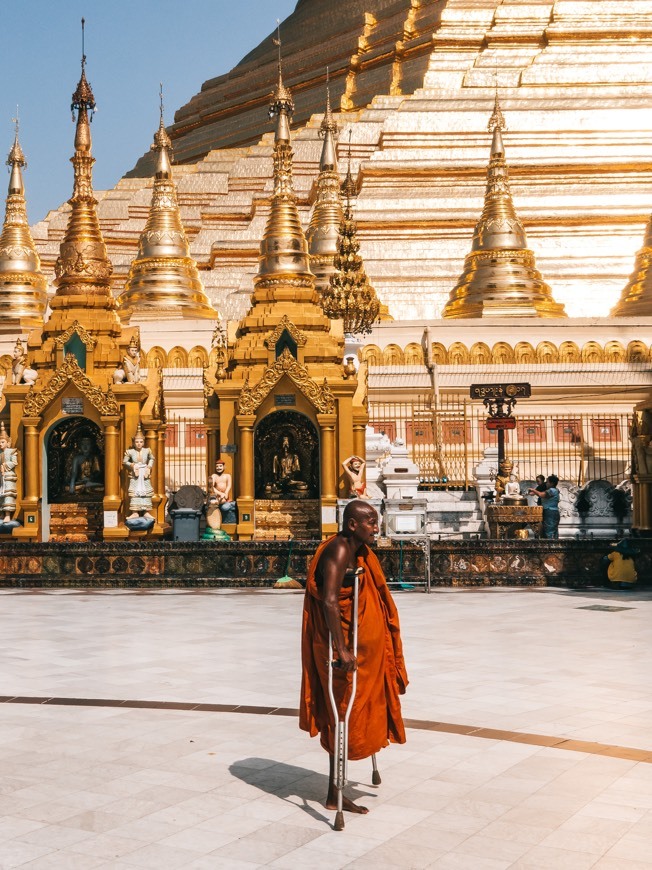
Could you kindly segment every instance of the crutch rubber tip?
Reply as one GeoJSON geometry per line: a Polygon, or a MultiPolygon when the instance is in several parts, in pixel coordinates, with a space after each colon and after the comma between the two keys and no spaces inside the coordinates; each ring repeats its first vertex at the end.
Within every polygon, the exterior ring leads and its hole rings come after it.
{"type": "Polygon", "coordinates": [[[345,825],[344,820],[344,816],[342,811],[338,811],[335,816],[334,829],[336,831],[340,831],[344,830],[345,825]]]}
{"type": "Polygon", "coordinates": [[[382,781],[379,773],[376,769],[372,773],[372,784],[376,786],[381,784],[382,781]]]}

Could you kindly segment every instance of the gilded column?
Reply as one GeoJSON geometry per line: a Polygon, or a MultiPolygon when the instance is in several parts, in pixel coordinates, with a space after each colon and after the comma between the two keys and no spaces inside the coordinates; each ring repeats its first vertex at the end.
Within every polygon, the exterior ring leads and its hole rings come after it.
{"type": "Polygon", "coordinates": [[[336,414],[318,414],[317,419],[320,426],[321,438],[321,495],[322,503],[329,501],[334,504],[337,498],[337,475],[335,441],[335,430],[337,419],[336,414]]]}
{"type": "Polygon", "coordinates": [[[238,414],[236,418],[239,431],[239,439],[237,459],[238,471],[238,485],[237,500],[239,515],[239,521],[237,529],[238,536],[241,540],[252,539],[254,531],[254,464],[253,460],[254,450],[254,426],[256,419],[255,415],[248,415],[238,414]]]}
{"type": "Polygon", "coordinates": [[[104,509],[110,511],[119,509],[121,502],[120,472],[121,468],[119,448],[119,428],[120,418],[116,416],[102,416],[101,420],[104,426],[105,450],[105,484],[104,509]]]}
{"type": "Polygon", "coordinates": [[[166,431],[166,426],[160,426],[157,432],[157,449],[155,453],[156,459],[155,466],[157,485],[157,490],[160,495],[162,502],[166,497],[165,474],[166,431]]]}
{"type": "Polygon", "coordinates": [[[32,418],[23,418],[24,436],[24,467],[23,472],[24,486],[23,509],[31,511],[35,511],[38,507],[40,489],[39,484],[40,477],[39,470],[39,433],[38,428],[41,421],[39,416],[32,418]]]}
{"type": "Polygon", "coordinates": [[[363,422],[358,422],[354,421],[353,426],[353,453],[359,457],[364,458],[366,454],[366,424],[363,422]]]}

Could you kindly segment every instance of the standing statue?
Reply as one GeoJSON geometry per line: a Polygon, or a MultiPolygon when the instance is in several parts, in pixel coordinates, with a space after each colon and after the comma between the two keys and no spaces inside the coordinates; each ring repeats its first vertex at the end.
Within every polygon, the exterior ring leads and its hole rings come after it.
{"type": "Polygon", "coordinates": [[[89,435],[80,438],[78,451],[73,458],[69,483],[69,490],[70,494],[90,492],[103,489],[103,484],[100,460],[97,454],[94,441],[89,435]]]}
{"type": "Polygon", "coordinates": [[[22,383],[23,379],[23,374],[27,366],[27,357],[21,339],[18,337],[12,355],[13,359],[12,364],[12,385],[17,385],[22,383]]]}
{"type": "Polygon", "coordinates": [[[349,486],[348,498],[370,498],[363,477],[366,461],[356,455],[352,455],[342,463],[349,486]]]}
{"type": "Polygon", "coordinates": [[[128,490],[130,515],[127,520],[137,520],[141,518],[154,522],[154,518],[149,512],[153,506],[152,499],[154,491],[150,478],[155,459],[151,449],[145,446],[145,441],[140,422],[133,440],[133,447],[126,450],[123,462],[129,473],[129,483],[128,490]]]}
{"type": "Polygon", "coordinates": [[[140,348],[138,340],[134,334],[131,340],[126,354],[123,358],[122,363],[122,367],[119,367],[114,371],[113,380],[115,384],[128,383],[140,383],[141,378],[140,365],[140,348]]]}
{"type": "Polygon", "coordinates": [[[4,420],[0,424],[0,524],[4,525],[10,523],[18,525],[12,518],[16,508],[17,490],[17,475],[16,470],[18,463],[17,449],[10,447],[10,439],[5,427],[4,420]]]}

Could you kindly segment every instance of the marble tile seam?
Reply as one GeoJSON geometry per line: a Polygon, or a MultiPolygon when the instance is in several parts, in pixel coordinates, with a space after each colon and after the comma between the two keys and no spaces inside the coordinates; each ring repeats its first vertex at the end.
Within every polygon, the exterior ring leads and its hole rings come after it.
{"type": "MultiPolygon", "coordinates": [[[[404,719],[406,729],[440,732],[476,738],[525,744],[558,750],[571,751],[632,761],[652,764],[652,750],[579,740],[571,738],[498,729],[476,726],[417,719],[404,719]]],[[[233,713],[269,716],[298,717],[299,709],[293,708],[245,705],[117,699],[53,697],[37,696],[9,696],[0,696],[0,704],[96,707],[110,707],[126,709],[146,709],[218,713],[233,713]]]]}

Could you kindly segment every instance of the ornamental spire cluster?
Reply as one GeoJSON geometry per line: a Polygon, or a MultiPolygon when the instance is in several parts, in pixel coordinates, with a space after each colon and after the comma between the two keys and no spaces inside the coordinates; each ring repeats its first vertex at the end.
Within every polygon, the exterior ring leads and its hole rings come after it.
{"type": "Polygon", "coordinates": [[[216,313],[204,291],[195,260],[190,257],[189,245],[180,216],[177,192],[172,173],[171,142],[165,127],[163,109],[162,85],[160,99],[160,120],[151,148],[156,156],[153,192],[147,222],[139,240],[138,255],[131,265],[125,288],[118,300],[118,310],[123,321],[128,322],[131,317],[175,317],[215,319],[216,313]]]}
{"type": "Polygon", "coordinates": [[[509,186],[509,176],[502,135],[506,127],[497,92],[494,107],[487,129],[493,134],[483,211],[474,231],[471,252],[466,258],[463,273],[452,292],[443,312],[443,318],[470,318],[492,316],[566,317],[564,307],[553,299],[551,291],[536,268],[534,253],[528,249],[525,230],[515,210],[509,186]]]}
{"type": "Polygon", "coordinates": [[[16,117],[14,142],[6,161],[10,174],[4,224],[0,238],[0,330],[15,332],[16,328],[42,325],[47,302],[46,293],[47,282],[41,271],[40,260],[33,241],[28,222],[22,172],[27,163],[19,141],[18,121],[16,117]]]}
{"type": "Polygon", "coordinates": [[[342,192],[346,197],[343,220],[340,226],[337,253],[334,260],[335,272],[331,275],[328,286],[322,295],[322,308],[329,318],[343,320],[344,334],[363,335],[370,333],[374,322],[378,319],[380,312],[380,303],[376,294],[367,277],[362,259],[359,253],[360,246],[357,236],[357,226],[353,216],[351,196],[355,186],[351,173],[350,148],[349,144],[349,161],[346,179],[342,187],[342,192]]]}

